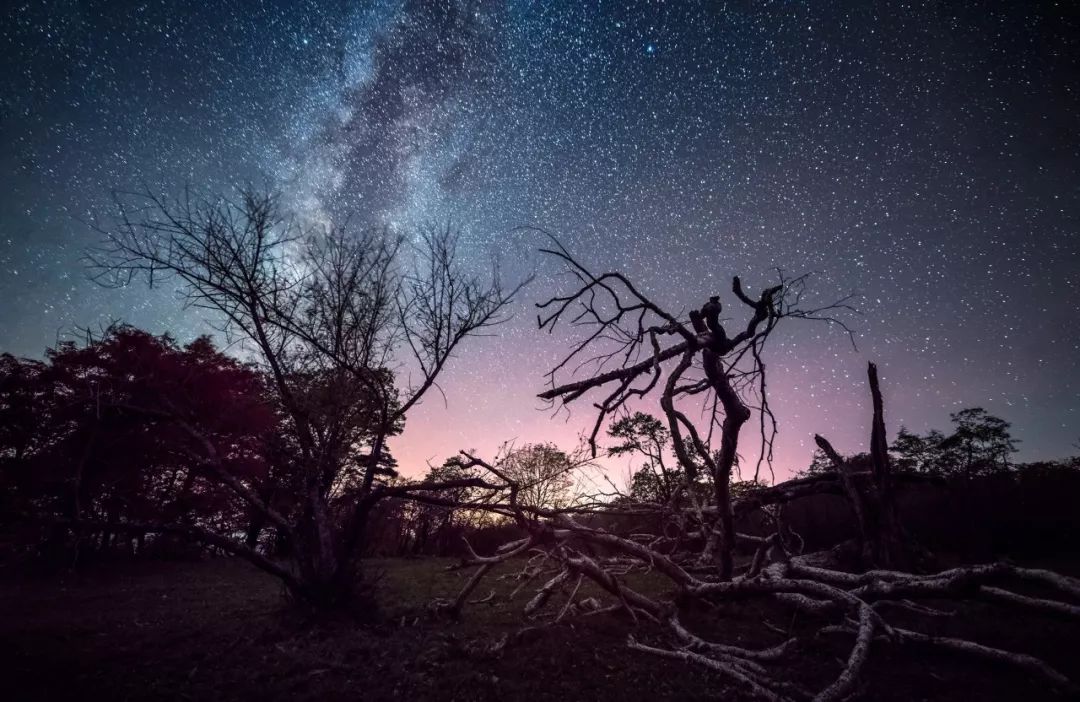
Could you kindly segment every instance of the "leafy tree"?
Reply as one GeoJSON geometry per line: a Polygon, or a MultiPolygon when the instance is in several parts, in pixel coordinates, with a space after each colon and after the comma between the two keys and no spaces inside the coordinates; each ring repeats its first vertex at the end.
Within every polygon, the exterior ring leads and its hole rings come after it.
{"type": "Polygon", "coordinates": [[[468,503],[476,489],[465,484],[465,480],[479,477],[474,470],[462,467],[457,459],[448,459],[442,465],[431,467],[424,478],[424,482],[436,485],[453,485],[416,494],[418,499],[410,503],[403,517],[407,522],[405,527],[411,540],[410,550],[414,553],[428,553],[445,554],[455,546],[461,546],[459,542],[469,522],[469,516],[463,505],[468,503]]]}
{"type": "Polygon", "coordinates": [[[976,407],[962,410],[951,414],[950,418],[955,426],[954,433],[939,444],[943,450],[957,453],[961,471],[968,476],[981,472],[1008,468],[1010,455],[1015,453],[1018,440],[1013,439],[1009,433],[1010,423],[987,412],[982,408],[976,407]]]}
{"type": "Polygon", "coordinates": [[[901,425],[896,439],[890,449],[895,455],[898,469],[912,472],[933,473],[941,473],[943,469],[943,455],[940,446],[945,437],[939,430],[932,430],[924,436],[911,432],[901,425]]]}
{"type": "Polygon", "coordinates": [[[42,518],[86,525],[97,522],[110,525],[96,533],[99,548],[107,548],[124,534],[115,525],[166,519],[180,529],[218,534],[238,525],[243,506],[234,495],[207,482],[204,440],[218,447],[218,462],[240,481],[254,485],[265,478],[266,470],[260,439],[274,424],[273,409],[266,401],[261,375],[253,368],[218,352],[206,337],[180,348],[169,336],[155,336],[127,327],[115,327],[81,347],[69,342],[47,352],[45,363],[5,358],[0,371],[0,405],[12,425],[23,428],[0,436],[5,482],[15,480],[22,504],[10,506],[42,518]]]}
{"type": "Polygon", "coordinates": [[[731,492],[733,499],[741,499],[750,496],[756,492],[769,487],[769,483],[758,479],[733,481],[731,485],[731,492]]]}
{"type": "Polygon", "coordinates": [[[644,464],[632,474],[630,485],[630,497],[635,501],[667,503],[683,490],[682,472],[676,467],[668,467],[667,462],[670,458],[670,433],[661,421],[652,415],[639,411],[615,421],[608,429],[608,435],[618,441],[608,449],[609,456],[639,455],[645,458],[644,464]]]}
{"type": "Polygon", "coordinates": [[[943,476],[959,475],[969,477],[1010,468],[1010,455],[1016,452],[1017,441],[1009,433],[1010,423],[977,407],[965,409],[949,415],[955,429],[948,435],[933,429],[925,435],[914,434],[902,426],[890,450],[896,455],[899,468],[907,470],[943,476]]]}
{"type": "Polygon", "coordinates": [[[813,477],[836,470],[831,461],[820,448],[817,448],[812,455],[810,465],[806,468],[797,472],[794,477],[798,478],[813,477]]]}
{"type": "Polygon", "coordinates": [[[15,515],[28,511],[35,492],[32,486],[33,477],[31,469],[35,457],[49,441],[46,411],[48,400],[41,378],[46,369],[45,363],[19,358],[4,353],[0,358],[0,521],[10,527],[15,515]]]}
{"type": "Polygon", "coordinates": [[[550,509],[555,509],[568,506],[572,500],[573,479],[571,474],[578,464],[567,454],[552,444],[544,444],[527,444],[508,453],[500,464],[500,469],[511,479],[519,485],[518,502],[521,506],[550,509]]]}

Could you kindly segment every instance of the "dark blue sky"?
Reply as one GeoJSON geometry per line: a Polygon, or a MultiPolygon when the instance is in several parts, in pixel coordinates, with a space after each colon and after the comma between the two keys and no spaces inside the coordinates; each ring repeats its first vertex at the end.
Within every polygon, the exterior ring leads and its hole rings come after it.
{"type": "Polygon", "coordinates": [[[862,372],[868,357],[883,368],[890,429],[944,427],[949,411],[978,404],[1012,421],[1027,458],[1062,456],[1080,436],[1080,176],[1080,34],[1070,3],[1011,3],[964,9],[953,3],[438,3],[48,2],[9,5],[0,28],[0,347],[33,356],[74,327],[117,319],[187,338],[207,328],[167,290],[103,290],[90,283],[78,259],[97,237],[87,223],[110,214],[110,191],[143,188],[174,194],[186,184],[209,193],[243,182],[275,184],[301,216],[316,221],[408,227],[425,220],[451,218],[466,228],[466,255],[480,266],[498,252],[508,277],[541,272],[503,336],[472,343],[446,376],[448,407],[433,401],[414,415],[397,451],[407,469],[465,446],[489,449],[500,439],[568,441],[587,417],[583,406],[567,424],[536,411],[542,376],[566,340],[539,335],[527,306],[550,291],[552,266],[532,253],[539,241],[516,226],[543,225],[598,269],[621,269],[676,311],[699,305],[737,273],[753,288],[771,281],[776,266],[793,273],[817,271],[811,291],[822,300],[857,292],[859,352],[824,327],[791,324],[772,351],[773,403],[781,423],[777,467],[782,472],[808,463],[813,431],[829,434],[844,451],[865,448],[866,413],[862,372]]]}

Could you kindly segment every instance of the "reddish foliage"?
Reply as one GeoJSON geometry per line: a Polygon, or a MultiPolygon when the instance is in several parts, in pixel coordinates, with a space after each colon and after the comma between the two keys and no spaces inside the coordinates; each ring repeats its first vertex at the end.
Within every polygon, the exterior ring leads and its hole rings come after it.
{"type": "Polygon", "coordinates": [[[47,352],[45,362],[17,359],[5,354],[0,360],[0,469],[8,503],[4,512],[18,516],[22,512],[67,519],[190,520],[220,528],[234,526],[243,514],[236,498],[214,483],[199,478],[204,448],[195,444],[191,428],[211,442],[232,474],[255,483],[268,474],[262,439],[278,422],[257,370],[219,352],[205,336],[181,348],[170,336],[157,336],[128,327],[118,327],[82,346],[67,342],[47,352]]]}

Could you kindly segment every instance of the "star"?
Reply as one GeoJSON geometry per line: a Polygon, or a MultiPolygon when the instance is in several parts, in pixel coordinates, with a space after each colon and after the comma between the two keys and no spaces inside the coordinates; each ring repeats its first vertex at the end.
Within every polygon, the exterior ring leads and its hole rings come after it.
{"type": "Polygon", "coordinates": [[[726,314],[738,304],[726,295],[733,274],[755,291],[775,282],[776,271],[813,274],[805,295],[821,302],[854,292],[858,351],[828,327],[791,321],[768,350],[770,402],[781,426],[775,450],[778,476],[807,466],[813,432],[828,433],[839,446],[863,446],[862,367],[875,360],[888,386],[888,414],[917,432],[947,426],[949,411],[978,405],[1013,422],[1025,459],[1062,456],[1080,434],[1080,358],[1076,343],[1080,204],[1080,132],[1076,131],[1079,20],[1058,6],[1015,2],[989,13],[970,8],[923,6],[794,4],[779,15],[767,6],[730,9],[714,3],[479,3],[446,3],[226,2],[188,7],[182,19],[158,4],[84,4],[64,16],[25,2],[0,27],[0,129],[0,351],[39,357],[55,341],[118,318],[186,341],[215,327],[205,311],[185,307],[169,287],[104,290],[89,280],[82,258],[116,210],[110,193],[145,188],[167,196],[228,194],[235,183],[274,184],[288,210],[310,225],[391,228],[409,238],[424,221],[450,221],[464,228],[460,254],[469,270],[486,271],[495,256],[506,282],[538,274],[498,337],[470,340],[440,379],[447,396],[411,416],[395,453],[407,467],[466,446],[483,450],[510,438],[572,445],[591,419],[586,407],[555,423],[535,407],[544,374],[574,337],[537,334],[532,305],[566,284],[554,263],[536,253],[543,241],[520,227],[541,226],[596,269],[620,271],[671,309],[685,311],[720,293],[726,314]]]}

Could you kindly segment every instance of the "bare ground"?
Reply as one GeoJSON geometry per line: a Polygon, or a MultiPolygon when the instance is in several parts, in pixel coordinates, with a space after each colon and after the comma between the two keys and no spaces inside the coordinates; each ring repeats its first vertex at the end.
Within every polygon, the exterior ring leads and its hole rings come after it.
{"type": "MultiPolygon", "coordinates": [[[[650,700],[751,699],[736,684],[714,674],[625,649],[629,633],[644,641],[661,641],[662,634],[648,622],[636,624],[624,616],[602,615],[546,627],[522,620],[521,611],[532,590],[523,590],[511,603],[505,600],[517,583],[489,576],[472,597],[498,592],[492,604],[469,605],[460,623],[431,616],[425,607],[433,598],[453,595],[469,573],[444,571],[449,561],[437,559],[371,561],[370,570],[380,573],[381,613],[376,622],[306,620],[285,608],[277,582],[243,563],[228,560],[129,564],[62,576],[33,576],[0,569],[0,655],[6,700],[217,700],[555,700],[650,700]],[[505,633],[510,643],[495,655],[484,650],[505,633]]],[[[1017,673],[958,657],[875,644],[863,700],[1053,700],[1038,684],[1017,673]]],[[[966,616],[919,624],[926,631],[969,636],[981,642],[1039,655],[1075,680],[1080,678],[1080,626],[1049,617],[1020,616],[990,605],[967,605],[966,616]]],[[[727,642],[766,646],[783,640],[782,631],[810,630],[813,623],[774,602],[746,601],[699,614],[727,642]]],[[[815,641],[807,645],[784,670],[785,677],[821,686],[838,671],[847,641],[815,641]]],[[[655,590],[661,584],[645,576],[636,586],[655,590]]],[[[548,607],[561,608],[566,594],[556,596],[548,607]]]]}

